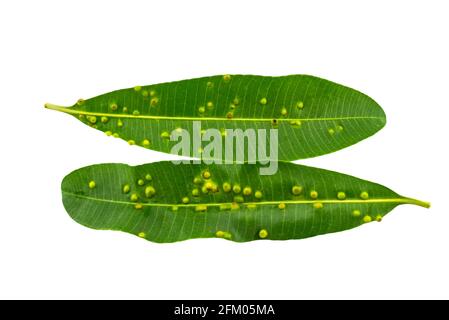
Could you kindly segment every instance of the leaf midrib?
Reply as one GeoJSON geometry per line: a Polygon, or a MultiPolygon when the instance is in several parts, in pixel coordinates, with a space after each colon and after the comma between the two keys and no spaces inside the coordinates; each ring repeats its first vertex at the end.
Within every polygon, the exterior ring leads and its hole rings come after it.
{"type": "MultiPolygon", "coordinates": [[[[274,118],[231,118],[231,119],[224,117],[191,117],[169,116],[142,115],[122,114],[118,114],[94,112],[76,110],[47,103],[45,106],[48,109],[54,110],[73,115],[81,115],[102,117],[102,116],[114,118],[140,119],[155,120],[175,120],[198,121],[223,121],[232,122],[236,121],[257,122],[271,122],[274,118]]],[[[376,116],[347,116],[343,117],[312,118],[276,118],[276,121],[280,122],[285,121],[303,121],[301,122],[310,121],[330,121],[353,120],[366,120],[371,119],[384,120],[384,117],[376,116]]]]}
{"type": "MultiPolygon", "coordinates": [[[[351,199],[339,200],[335,199],[319,200],[278,200],[254,202],[247,202],[237,203],[240,205],[277,205],[281,203],[290,204],[312,204],[316,203],[329,204],[361,204],[384,203],[411,204],[421,206],[426,208],[431,207],[429,203],[415,199],[399,197],[397,198],[379,198],[363,200],[364,199],[351,199]]],[[[117,204],[130,205],[134,206],[137,204],[150,207],[171,207],[175,206],[180,207],[195,207],[199,205],[208,206],[206,207],[214,206],[229,205],[234,202],[208,203],[197,203],[181,204],[175,203],[171,204],[165,203],[148,203],[124,201],[115,200],[91,197],[70,192],[62,191],[62,193],[71,196],[88,200],[117,204]]]]}

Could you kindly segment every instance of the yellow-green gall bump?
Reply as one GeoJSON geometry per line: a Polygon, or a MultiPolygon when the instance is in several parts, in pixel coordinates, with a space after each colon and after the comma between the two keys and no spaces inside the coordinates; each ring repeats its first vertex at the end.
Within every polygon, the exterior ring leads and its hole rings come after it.
{"type": "Polygon", "coordinates": [[[118,109],[118,105],[116,103],[112,103],[111,105],[110,103],[110,109],[114,111],[116,111],[118,109]]]}
{"type": "Polygon", "coordinates": [[[318,197],[318,192],[314,190],[313,189],[310,193],[310,197],[313,199],[317,199],[318,197]]]}
{"type": "Polygon", "coordinates": [[[344,128],[342,127],[344,126],[339,125],[336,127],[337,131],[341,132],[341,130],[342,132],[344,128]]]}
{"type": "Polygon", "coordinates": [[[127,185],[124,185],[122,189],[123,193],[125,193],[125,194],[129,192],[130,190],[130,185],[126,184],[127,185]]]}
{"type": "Polygon", "coordinates": [[[193,179],[193,183],[196,184],[201,184],[202,180],[200,177],[196,177],[193,179]]]}
{"type": "Polygon", "coordinates": [[[257,190],[254,195],[256,199],[261,199],[263,197],[263,193],[261,191],[257,190]]]}
{"type": "Polygon", "coordinates": [[[226,182],[224,182],[222,188],[223,186],[223,191],[227,193],[231,191],[232,188],[230,183],[226,182]]]}
{"type": "Polygon", "coordinates": [[[231,210],[231,206],[232,207],[231,203],[222,203],[224,204],[220,204],[220,210],[224,211],[225,210],[231,210]]]}
{"type": "Polygon", "coordinates": [[[265,239],[263,238],[267,238],[268,234],[268,231],[265,229],[261,229],[263,230],[260,230],[258,234],[260,238],[265,239]]]}
{"type": "Polygon", "coordinates": [[[135,86],[134,88],[134,92],[135,91],[137,92],[141,90],[141,86],[135,86]]]}
{"type": "Polygon", "coordinates": [[[243,193],[246,197],[247,196],[251,195],[252,191],[251,187],[248,186],[243,189],[243,193]]]}
{"type": "Polygon", "coordinates": [[[105,132],[106,136],[111,136],[112,134],[112,132],[111,131],[107,131],[105,132]]]}
{"type": "Polygon", "coordinates": [[[381,215],[377,215],[375,219],[377,222],[381,222],[382,220],[382,216],[381,215]]]}
{"type": "Polygon", "coordinates": [[[295,195],[300,195],[302,193],[303,189],[301,186],[296,185],[292,187],[292,194],[295,195]]]}
{"type": "Polygon", "coordinates": [[[345,192],[338,192],[337,194],[337,198],[340,200],[344,200],[346,197],[346,196],[345,192]]]}
{"type": "Polygon", "coordinates": [[[135,206],[135,209],[142,209],[143,207],[143,205],[139,203],[135,204],[134,208],[135,206]]]}
{"type": "Polygon", "coordinates": [[[143,186],[145,183],[146,182],[142,179],[138,179],[137,183],[139,186],[143,186]]]}
{"type": "Polygon", "coordinates": [[[107,123],[108,122],[108,118],[104,116],[101,117],[101,122],[103,123],[107,123]]]}
{"type": "Polygon", "coordinates": [[[135,141],[133,140],[128,140],[128,144],[131,145],[135,145],[135,141]]]}
{"type": "Polygon", "coordinates": [[[78,105],[80,106],[84,104],[85,102],[85,100],[83,99],[78,99],[77,104],[78,105]]]}
{"type": "Polygon", "coordinates": [[[368,223],[372,221],[372,220],[371,216],[369,216],[367,215],[363,217],[363,221],[364,223],[368,223]]]}
{"type": "Polygon", "coordinates": [[[240,101],[239,98],[235,97],[237,98],[234,98],[232,104],[235,106],[239,105],[240,101]]]}
{"type": "Polygon", "coordinates": [[[96,185],[95,181],[90,181],[88,184],[88,185],[90,189],[94,189],[96,186],[96,185]]]}
{"type": "Polygon", "coordinates": [[[158,104],[159,100],[159,99],[155,97],[150,100],[150,105],[152,106],[156,106],[158,104]]]}
{"type": "Polygon", "coordinates": [[[267,99],[265,98],[261,98],[263,99],[260,99],[259,103],[260,101],[260,104],[265,105],[267,104],[267,99]]]}
{"type": "Polygon", "coordinates": [[[147,90],[143,90],[145,91],[142,91],[142,96],[144,97],[148,97],[149,94],[147,90]]]}
{"type": "Polygon", "coordinates": [[[203,114],[205,111],[205,107],[203,106],[201,106],[198,108],[198,112],[201,114],[203,114]]]}
{"type": "Polygon", "coordinates": [[[98,121],[97,120],[96,116],[88,116],[87,118],[90,123],[94,124],[98,121]]]}
{"type": "Polygon", "coordinates": [[[302,124],[300,120],[293,120],[289,122],[291,123],[290,124],[295,127],[300,127],[302,124]]]}
{"type": "Polygon", "coordinates": [[[330,135],[334,135],[335,134],[335,130],[331,128],[330,129],[329,127],[328,132],[330,135]]]}
{"type": "Polygon", "coordinates": [[[206,189],[207,190],[213,190],[214,188],[214,184],[211,182],[209,181],[205,183],[204,186],[206,189]]]}
{"type": "Polygon", "coordinates": [[[200,212],[208,211],[207,210],[207,206],[205,205],[198,205],[195,207],[195,211],[200,212]]]}
{"type": "Polygon", "coordinates": [[[115,138],[119,138],[119,134],[118,133],[114,133],[112,136],[115,138]]]}
{"type": "Polygon", "coordinates": [[[173,206],[172,205],[171,210],[174,212],[178,211],[178,206],[173,206]]]}
{"type": "Polygon", "coordinates": [[[278,208],[282,210],[284,210],[286,208],[286,204],[284,203],[279,203],[278,208]]]}
{"type": "Polygon", "coordinates": [[[360,198],[364,200],[366,200],[370,197],[369,196],[368,192],[363,192],[360,194],[360,198]]]}
{"type": "Polygon", "coordinates": [[[281,114],[282,116],[286,116],[287,114],[288,113],[286,108],[284,106],[281,110],[281,114]]]}
{"type": "Polygon", "coordinates": [[[139,116],[140,114],[141,113],[137,110],[134,110],[132,114],[135,116],[139,116]]]}
{"type": "Polygon", "coordinates": [[[248,204],[246,207],[249,209],[256,209],[257,207],[257,205],[255,204],[248,204]]]}
{"type": "Polygon", "coordinates": [[[144,139],[142,142],[142,146],[147,147],[151,146],[150,145],[150,141],[148,139],[144,139]]]}
{"type": "Polygon", "coordinates": [[[233,186],[233,192],[238,194],[239,193],[241,192],[241,188],[239,184],[238,186],[237,184],[233,186]]]}
{"type": "Polygon", "coordinates": [[[119,119],[117,122],[117,126],[119,127],[123,127],[123,123],[122,120],[119,119]]]}
{"type": "Polygon", "coordinates": [[[208,171],[204,171],[202,175],[204,179],[209,179],[211,177],[211,173],[208,171]]]}
{"type": "Polygon", "coordinates": [[[360,217],[361,215],[361,211],[359,210],[353,210],[352,215],[355,217],[360,217]]]}
{"type": "Polygon", "coordinates": [[[231,79],[231,75],[227,74],[223,76],[223,80],[226,82],[230,81],[231,79]]]}
{"type": "Polygon", "coordinates": [[[127,107],[123,107],[122,109],[123,113],[127,113],[128,112],[128,108],[127,107]]]}
{"type": "Polygon", "coordinates": [[[145,189],[145,195],[149,198],[153,196],[156,192],[155,188],[152,186],[147,186],[145,189]]]}
{"type": "Polygon", "coordinates": [[[323,204],[321,202],[317,202],[313,204],[313,206],[315,209],[319,209],[323,208],[323,204]]]}
{"type": "Polygon", "coordinates": [[[302,101],[298,101],[296,105],[297,108],[299,109],[303,109],[304,107],[304,105],[302,101]]]}
{"type": "Polygon", "coordinates": [[[242,203],[244,202],[244,198],[242,196],[238,195],[236,196],[234,196],[234,202],[238,203],[242,203]]]}
{"type": "Polygon", "coordinates": [[[165,131],[161,133],[161,138],[168,139],[170,138],[170,133],[166,131],[165,131]]]}
{"type": "Polygon", "coordinates": [[[228,119],[232,119],[233,117],[233,113],[232,112],[228,112],[226,115],[227,120],[228,119]]]}
{"type": "Polygon", "coordinates": [[[182,199],[182,203],[187,204],[191,201],[190,200],[188,197],[183,197],[182,199]]]}
{"type": "Polygon", "coordinates": [[[132,202],[136,202],[138,199],[138,195],[136,193],[132,193],[134,194],[131,194],[130,199],[132,202]]]}
{"type": "Polygon", "coordinates": [[[153,180],[152,179],[152,176],[150,174],[146,174],[145,179],[149,181],[153,180]]]}
{"type": "Polygon", "coordinates": [[[138,232],[138,237],[143,238],[147,237],[146,236],[146,233],[144,232],[140,232],[139,234],[138,232]]]}
{"type": "Polygon", "coordinates": [[[225,234],[225,232],[223,231],[218,231],[215,233],[216,237],[220,238],[224,238],[225,234]]]}
{"type": "Polygon", "coordinates": [[[192,196],[196,197],[200,195],[199,194],[200,192],[198,188],[196,188],[192,190],[192,196]]]}
{"type": "Polygon", "coordinates": [[[217,187],[214,182],[209,181],[207,181],[204,183],[202,188],[206,190],[205,194],[206,193],[208,193],[206,192],[212,190],[217,189],[217,187]]]}
{"type": "Polygon", "coordinates": [[[208,88],[213,88],[214,86],[214,84],[213,83],[209,81],[209,83],[208,81],[206,85],[207,87],[208,88]]]}
{"type": "Polygon", "coordinates": [[[213,102],[209,101],[208,103],[207,101],[207,106],[210,110],[211,107],[212,109],[214,105],[213,102]]]}

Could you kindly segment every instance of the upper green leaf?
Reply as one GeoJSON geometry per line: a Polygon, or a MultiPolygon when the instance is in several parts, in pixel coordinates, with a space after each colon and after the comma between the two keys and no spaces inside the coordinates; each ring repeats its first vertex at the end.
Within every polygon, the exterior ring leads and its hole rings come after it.
{"type": "Polygon", "coordinates": [[[287,163],[279,163],[279,170],[273,176],[258,176],[259,165],[175,165],[170,162],[160,162],[133,167],[122,164],[105,164],[86,167],[70,173],[62,183],[63,204],[74,220],[90,228],[119,230],[134,234],[153,242],[171,242],[195,238],[218,237],[240,242],[262,239],[297,239],[349,229],[371,221],[379,221],[397,205],[407,203],[429,207],[428,203],[403,197],[383,186],[340,173],[287,163]]]}
{"type": "MultiPolygon", "coordinates": [[[[86,100],[79,100],[74,106],[65,108],[49,104],[45,107],[74,115],[87,125],[103,131],[108,135],[122,138],[130,143],[159,151],[170,153],[172,147],[176,142],[170,141],[169,136],[173,130],[181,128],[192,134],[193,120],[201,121],[201,129],[215,128],[224,133],[224,129],[268,129],[277,128],[279,144],[278,156],[279,160],[292,160],[317,156],[344,148],[370,136],[382,128],[386,121],[384,112],[376,102],[367,96],[353,89],[316,77],[305,75],[294,75],[278,77],[270,77],[247,75],[224,75],[172,82],[120,90],[105,94],[86,100]]],[[[194,156],[197,150],[192,150],[190,155],[194,156]]]]}

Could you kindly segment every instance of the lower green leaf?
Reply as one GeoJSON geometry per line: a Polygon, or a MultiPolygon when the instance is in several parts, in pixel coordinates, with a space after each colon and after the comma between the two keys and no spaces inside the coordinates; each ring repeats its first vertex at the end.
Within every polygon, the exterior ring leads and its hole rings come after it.
{"type": "Polygon", "coordinates": [[[404,197],[381,185],[335,172],[288,163],[278,163],[279,168],[276,174],[269,176],[259,176],[259,165],[234,165],[174,164],[170,162],[159,162],[132,167],[124,164],[100,164],[79,169],[66,176],[62,183],[63,204],[74,221],[91,228],[124,231],[155,242],[172,242],[196,238],[211,238],[216,237],[241,242],[263,239],[282,240],[303,238],[350,229],[372,221],[379,221],[396,206],[402,204],[412,204],[429,207],[428,203],[404,197]]]}

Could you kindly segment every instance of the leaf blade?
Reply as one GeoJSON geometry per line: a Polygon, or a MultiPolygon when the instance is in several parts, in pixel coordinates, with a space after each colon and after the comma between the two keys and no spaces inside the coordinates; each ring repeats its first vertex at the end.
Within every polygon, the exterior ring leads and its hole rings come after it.
{"type": "MultiPolygon", "coordinates": [[[[162,135],[178,128],[193,132],[193,121],[200,121],[203,129],[215,128],[221,131],[225,129],[278,129],[279,139],[279,160],[293,160],[312,157],[336,151],[356,143],[372,135],[382,128],[386,122],[385,113],[375,101],[360,92],[326,80],[306,75],[294,75],[279,77],[270,77],[243,75],[232,75],[229,80],[225,80],[225,76],[214,76],[139,87],[119,90],[82,101],[68,108],[47,104],[47,108],[71,114],[80,118],[83,123],[135,144],[158,151],[169,153],[176,142],[172,142],[162,135]],[[228,113],[232,113],[232,117],[228,118],[228,113]]],[[[191,150],[191,156],[195,150],[191,150]]]]}
{"type": "Polygon", "coordinates": [[[429,206],[423,202],[403,197],[380,185],[335,172],[287,163],[279,163],[279,171],[274,176],[259,176],[256,171],[261,167],[257,165],[208,166],[204,165],[174,165],[169,161],[133,167],[121,164],[109,164],[86,167],[73,172],[64,179],[62,186],[64,206],[74,220],[90,228],[118,230],[134,234],[155,242],[173,242],[196,238],[207,238],[219,236],[238,242],[252,241],[260,238],[259,232],[266,230],[269,235],[265,238],[275,240],[298,239],[350,229],[364,224],[367,216],[373,221],[384,216],[397,205],[406,203],[429,206]],[[224,183],[240,186],[240,192],[225,192],[224,183]],[[216,193],[213,188],[204,193],[202,189],[208,181],[217,186],[216,193]],[[293,186],[302,186],[302,192],[296,196],[292,193],[293,186]],[[147,198],[145,191],[150,186],[154,188],[155,194],[147,198]],[[205,171],[212,173],[209,179],[200,178],[205,171]],[[151,181],[146,179],[143,185],[139,185],[139,180],[144,180],[149,173],[152,177],[151,181]],[[123,193],[123,185],[130,185],[129,193],[123,193]],[[198,188],[200,196],[192,196],[192,190],[198,188]],[[251,194],[244,195],[246,186],[251,188],[251,194]],[[345,192],[345,199],[339,200],[339,192],[345,192]],[[362,192],[367,192],[369,199],[362,199],[362,192]],[[243,197],[243,203],[235,203],[237,197],[243,197]],[[137,201],[130,200],[134,192],[138,197],[137,201]],[[95,188],[89,188],[90,181],[95,181],[95,188]],[[260,191],[263,195],[258,199],[255,192],[260,191]],[[182,202],[185,197],[189,197],[189,203],[182,202]],[[360,214],[355,217],[354,210],[359,210],[360,214]]]}

